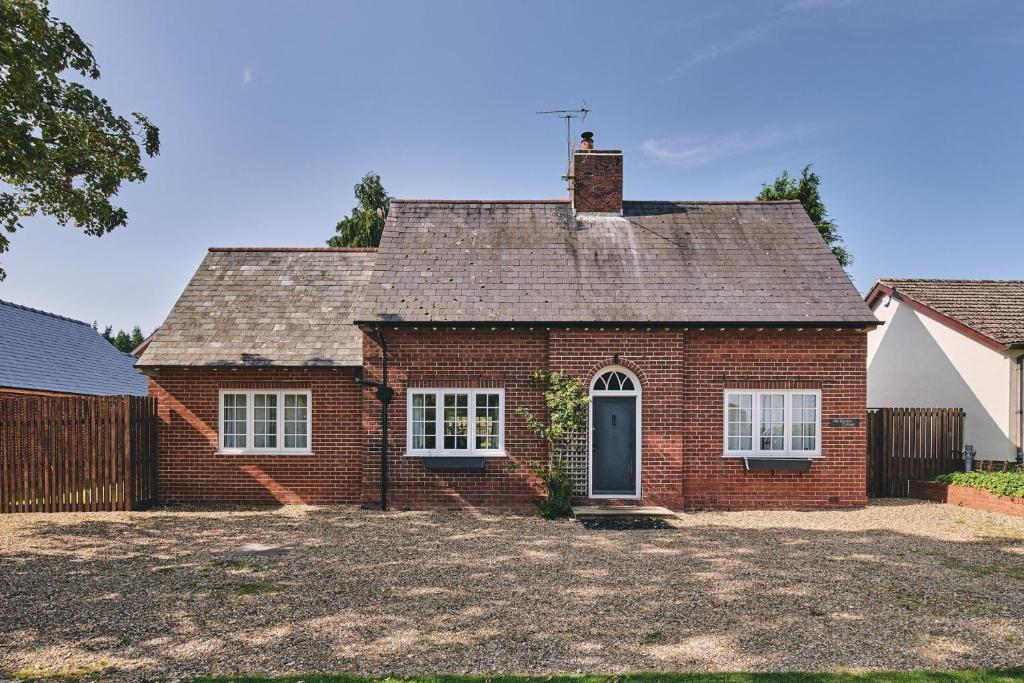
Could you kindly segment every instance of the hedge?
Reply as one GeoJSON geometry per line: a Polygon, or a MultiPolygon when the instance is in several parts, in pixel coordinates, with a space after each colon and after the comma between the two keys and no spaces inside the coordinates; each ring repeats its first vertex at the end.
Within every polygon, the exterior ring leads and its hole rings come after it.
{"type": "Polygon", "coordinates": [[[941,475],[934,480],[943,484],[953,484],[986,490],[998,495],[1014,497],[1024,497],[1024,472],[989,472],[976,471],[972,472],[958,472],[941,475]]]}

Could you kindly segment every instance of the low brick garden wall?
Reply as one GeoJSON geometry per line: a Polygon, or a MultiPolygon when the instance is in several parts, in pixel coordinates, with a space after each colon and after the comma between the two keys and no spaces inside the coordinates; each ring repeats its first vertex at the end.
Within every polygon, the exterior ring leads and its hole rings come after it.
{"type": "Polygon", "coordinates": [[[922,481],[910,481],[910,497],[918,499],[927,500],[1005,514],[1024,518],[1024,498],[1019,498],[997,495],[986,490],[952,484],[945,484],[922,481]]]}

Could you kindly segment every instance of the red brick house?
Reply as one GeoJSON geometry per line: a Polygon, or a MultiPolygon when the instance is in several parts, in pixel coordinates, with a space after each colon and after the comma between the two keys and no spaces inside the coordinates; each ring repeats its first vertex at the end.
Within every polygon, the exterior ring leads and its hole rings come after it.
{"type": "Polygon", "coordinates": [[[542,413],[542,395],[528,381],[537,369],[560,370],[582,380],[591,392],[589,433],[577,435],[564,452],[581,499],[644,501],[677,509],[842,508],[865,504],[866,334],[876,320],[797,202],[622,201],[622,153],[584,149],[574,155],[574,188],[568,200],[516,201],[393,200],[379,250],[212,249],[139,360],[161,405],[160,492],[165,502],[243,501],[341,503],[417,508],[530,509],[539,489],[527,463],[549,457],[544,443],[528,431],[517,408],[542,413]]]}

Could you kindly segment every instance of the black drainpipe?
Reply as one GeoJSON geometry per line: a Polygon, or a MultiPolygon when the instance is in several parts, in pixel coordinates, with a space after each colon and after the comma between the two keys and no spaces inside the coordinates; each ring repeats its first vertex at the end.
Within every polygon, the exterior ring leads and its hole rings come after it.
{"type": "Polygon", "coordinates": [[[394,391],[388,384],[388,367],[387,344],[379,325],[375,327],[376,338],[370,336],[381,349],[382,353],[382,382],[377,382],[361,379],[361,383],[365,386],[370,386],[376,389],[375,395],[381,404],[381,432],[380,455],[380,480],[381,510],[387,510],[389,477],[388,446],[389,433],[388,428],[389,405],[394,395],[394,391]]]}

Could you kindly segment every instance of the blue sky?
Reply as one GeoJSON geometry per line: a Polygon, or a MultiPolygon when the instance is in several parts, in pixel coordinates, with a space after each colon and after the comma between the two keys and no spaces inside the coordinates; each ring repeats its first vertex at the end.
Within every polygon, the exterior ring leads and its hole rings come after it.
{"type": "Polygon", "coordinates": [[[533,112],[588,104],[598,147],[624,149],[626,199],[748,199],[779,172],[813,162],[823,181],[823,196],[857,261],[849,271],[862,291],[880,276],[1024,278],[1019,197],[1024,187],[1024,4],[1013,0],[790,0],[737,2],[591,3],[555,2],[185,2],[53,0],[52,9],[92,44],[104,76],[95,87],[119,112],[144,111],[162,128],[162,154],[149,162],[150,180],[121,191],[130,224],[98,240],[40,218],[13,237],[0,298],[115,327],[141,324],[146,332],[161,322],[210,245],[321,245],[354,202],[351,187],[370,168],[380,173],[389,192],[398,197],[537,198],[564,197],[565,137],[559,121],[533,112]]]}

